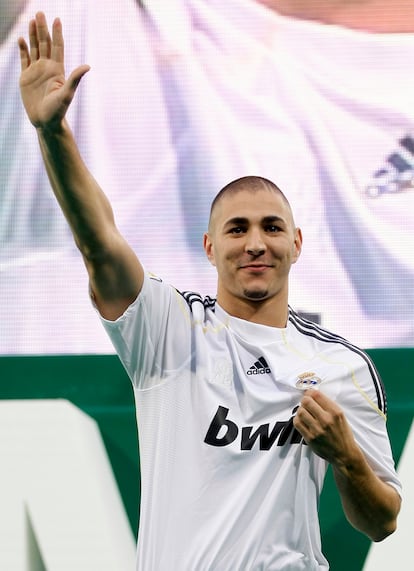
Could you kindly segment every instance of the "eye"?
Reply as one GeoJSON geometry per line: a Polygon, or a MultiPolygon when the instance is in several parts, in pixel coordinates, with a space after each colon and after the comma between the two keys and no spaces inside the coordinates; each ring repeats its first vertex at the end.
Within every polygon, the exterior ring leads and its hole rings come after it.
{"type": "Polygon", "coordinates": [[[241,226],[234,226],[229,229],[229,233],[232,234],[240,234],[244,232],[246,230],[241,226]]]}
{"type": "Polygon", "coordinates": [[[265,226],[265,231],[271,233],[276,233],[281,231],[282,229],[278,226],[274,224],[269,224],[265,226]]]}

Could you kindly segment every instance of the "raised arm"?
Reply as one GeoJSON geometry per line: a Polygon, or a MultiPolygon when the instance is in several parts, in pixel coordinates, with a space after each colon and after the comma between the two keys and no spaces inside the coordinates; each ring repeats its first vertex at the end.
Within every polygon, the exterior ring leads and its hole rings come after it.
{"type": "Polygon", "coordinates": [[[401,503],[400,496],[394,488],[380,479],[373,471],[360,448],[355,440],[350,426],[343,412],[339,406],[320,391],[310,390],[305,393],[294,421],[295,426],[315,453],[325,459],[332,465],[334,476],[345,514],[348,520],[355,528],[364,533],[373,541],[380,541],[395,531],[397,516],[399,512],[401,503]]]}
{"type": "Polygon", "coordinates": [[[92,294],[99,310],[105,318],[114,320],[119,317],[140,292],[143,280],[143,269],[136,256],[117,229],[109,201],[87,168],[81,157],[75,140],[65,117],[80,81],[90,67],[82,64],[66,79],[64,69],[64,46],[61,21],[57,19],[53,22],[52,37],[50,35],[44,14],[40,11],[29,25],[29,47],[23,38],[19,38],[21,69],[20,87],[22,99],[28,116],[37,131],[41,151],[52,188],[72,231],[76,243],[83,257],[89,276],[92,294]]]}

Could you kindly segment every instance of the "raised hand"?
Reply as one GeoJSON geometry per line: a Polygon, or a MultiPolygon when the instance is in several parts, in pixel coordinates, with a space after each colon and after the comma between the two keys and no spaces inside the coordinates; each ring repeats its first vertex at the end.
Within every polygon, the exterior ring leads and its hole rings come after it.
{"type": "Polygon", "coordinates": [[[52,36],[50,35],[44,13],[38,12],[35,18],[29,22],[29,38],[30,50],[24,38],[19,38],[18,43],[20,51],[21,68],[20,87],[22,100],[29,118],[33,125],[37,128],[52,129],[60,125],[75,94],[78,85],[82,77],[90,69],[88,65],[81,65],[72,72],[67,80],[65,79],[64,60],[64,45],[61,21],[57,18],[53,21],[52,36]]]}

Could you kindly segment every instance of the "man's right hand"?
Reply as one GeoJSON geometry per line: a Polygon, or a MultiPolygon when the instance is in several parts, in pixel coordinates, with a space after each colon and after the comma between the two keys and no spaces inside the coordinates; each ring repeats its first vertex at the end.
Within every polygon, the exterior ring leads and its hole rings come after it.
{"type": "Polygon", "coordinates": [[[29,21],[29,36],[30,50],[24,38],[19,38],[18,43],[20,51],[21,69],[20,85],[21,95],[29,119],[36,128],[47,129],[59,128],[61,123],[74,96],[78,85],[82,78],[90,69],[88,65],[81,65],[72,72],[67,80],[65,79],[64,60],[64,44],[62,32],[62,24],[58,18],[54,19],[51,38],[44,13],[38,12],[34,20],[29,21]]]}

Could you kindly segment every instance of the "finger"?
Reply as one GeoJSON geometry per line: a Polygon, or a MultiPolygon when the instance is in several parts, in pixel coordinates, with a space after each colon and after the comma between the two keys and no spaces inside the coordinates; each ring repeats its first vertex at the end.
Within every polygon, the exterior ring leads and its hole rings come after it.
{"type": "Polygon", "coordinates": [[[301,411],[301,413],[298,411],[293,420],[293,424],[295,428],[301,435],[307,443],[312,439],[313,435],[312,428],[311,424],[313,421],[312,417],[305,411],[301,411]]]}
{"type": "Polygon", "coordinates": [[[32,62],[37,60],[39,57],[39,51],[37,31],[36,21],[32,19],[29,23],[29,33],[30,55],[30,59],[32,62]]]}
{"type": "Polygon", "coordinates": [[[309,396],[317,402],[318,402],[323,409],[328,409],[332,407],[337,407],[337,404],[323,392],[319,390],[310,389],[310,390],[305,391],[304,395],[309,396]]]}
{"type": "Polygon", "coordinates": [[[37,32],[39,51],[39,58],[46,58],[50,57],[51,49],[51,39],[47,25],[45,16],[43,12],[38,12],[36,15],[36,20],[37,32]]]}
{"type": "Polygon", "coordinates": [[[62,31],[62,25],[60,19],[56,18],[53,23],[52,30],[52,42],[51,55],[52,59],[59,63],[64,63],[64,43],[62,31]]]}
{"type": "Polygon", "coordinates": [[[76,89],[78,87],[79,83],[85,74],[90,70],[90,66],[85,64],[78,67],[71,73],[67,81],[67,82],[70,86],[72,89],[76,89]]]}
{"type": "Polygon", "coordinates": [[[306,410],[301,407],[300,406],[294,419],[294,425],[304,439],[307,444],[314,444],[319,443],[319,445],[326,440],[326,430],[319,420],[306,410]]]}
{"type": "Polygon", "coordinates": [[[30,63],[30,59],[29,50],[26,41],[21,37],[18,39],[18,43],[20,55],[21,69],[23,71],[29,67],[30,63]]]}
{"type": "Polygon", "coordinates": [[[324,408],[317,402],[312,393],[316,391],[311,390],[306,393],[303,397],[301,403],[300,410],[304,410],[314,418],[316,419],[320,419],[324,417],[326,412],[324,408]]]}
{"type": "Polygon", "coordinates": [[[75,94],[75,92],[80,82],[83,77],[89,70],[90,66],[86,65],[82,65],[75,69],[70,75],[65,84],[64,88],[65,92],[65,96],[64,98],[66,105],[70,104],[75,94]]]}
{"type": "Polygon", "coordinates": [[[300,407],[297,412],[295,416],[294,421],[298,428],[299,426],[302,431],[304,429],[309,430],[315,422],[315,419],[312,414],[302,407],[300,407]]]}

